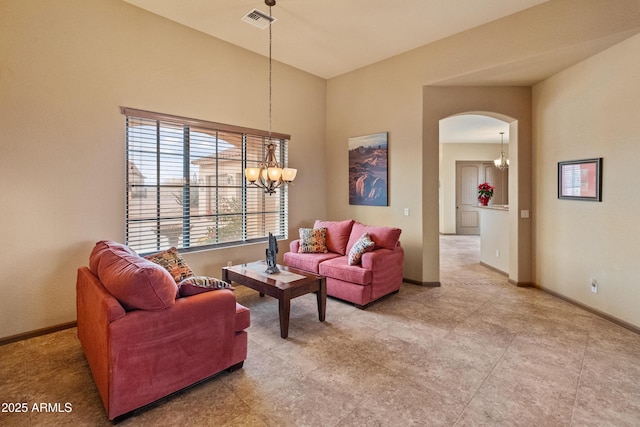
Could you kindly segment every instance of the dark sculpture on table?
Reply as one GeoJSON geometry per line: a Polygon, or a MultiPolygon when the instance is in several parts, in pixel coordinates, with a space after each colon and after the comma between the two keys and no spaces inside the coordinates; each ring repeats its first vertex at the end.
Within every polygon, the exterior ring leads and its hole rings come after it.
{"type": "Polygon", "coordinates": [[[268,244],[268,248],[266,250],[266,259],[267,269],[264,271],[269,274],[275,274],[280,272],[277,266],[276,260],[276,256],[278,252],[278,246],[276,238],[269,232],[268,244]]]}

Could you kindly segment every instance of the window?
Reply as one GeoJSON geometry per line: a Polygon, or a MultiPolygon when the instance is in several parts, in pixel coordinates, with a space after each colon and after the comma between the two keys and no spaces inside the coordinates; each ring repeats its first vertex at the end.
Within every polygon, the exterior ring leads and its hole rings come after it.
{"type": "MultiPolygon", "coordinates": [[[[174,246],[180,249],[192,250],[233,245],[265,240],[270,232],[278,238],[287,239],[288,222],[287,189],[280,187],[274,195],[268,195],[261,189],[246,183],[243,172],[245,167],[257,166],[264,158],[268,132],[126,108],[121,108],[126,117],[126,142],[127,164],[126,191],[126,243],[138,253],[149,253],[174,246]]],[[[278,162],[286,165],[288,135],[272,134],[272,140],[278,147],[278,162]]]]}

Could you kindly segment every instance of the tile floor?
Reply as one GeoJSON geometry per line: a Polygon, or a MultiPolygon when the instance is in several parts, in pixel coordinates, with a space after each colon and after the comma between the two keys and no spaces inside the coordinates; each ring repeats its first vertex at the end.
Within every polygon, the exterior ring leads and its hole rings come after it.
{"type": "MultiPolygon", "coordinates": [[[[640,336],[538,290],[517,288],[507,284],[506,278],[477,264],[479,241],[476,237],[442,236],[442,288],[429,288],[405,284],[399,293],[374,304],[364,311],[333,299],[328,300],[326,323],[318,322],[314,296],[304,296],[293,301],[289,339],[279,338],[276,301],[239,286],[236,291],[238,300],[251,308],[252,325],[249,331],[249,353],[243,369],[233,373],[225,373],[163,401],[121,422],[120,426],[423,426],[434,425],[457,426],[640,426],[640,336]]],[[[0,397],[3,402],[28,402],[30,411],[25,414],[0,413],[0,426],[109,425],[75,334],[75,328],[0,347],[0,397]],[[71,403],[71,412],[46,413],[31,411],[31,404],[40,403],[71,403]]]]}

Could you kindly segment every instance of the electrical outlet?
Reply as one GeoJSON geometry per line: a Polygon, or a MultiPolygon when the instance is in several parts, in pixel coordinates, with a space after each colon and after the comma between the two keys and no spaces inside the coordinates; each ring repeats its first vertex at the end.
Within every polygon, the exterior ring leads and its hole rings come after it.
{"type": "Polygon", "coordinates": [[[598,283],[596,279],[595,278],[591,278],[591,289],[592,293],[598,293],[598,283]]]}
{"type": "Polygon", "coordinates": [[[231,267],[233,265],[232,261],[227,261],[227,267],[231,267]]]}
{"type": "Polygon", "coordinates": [[[499,258],[500,258],[500,250],[496,250],[496,257],[499,258]]]}

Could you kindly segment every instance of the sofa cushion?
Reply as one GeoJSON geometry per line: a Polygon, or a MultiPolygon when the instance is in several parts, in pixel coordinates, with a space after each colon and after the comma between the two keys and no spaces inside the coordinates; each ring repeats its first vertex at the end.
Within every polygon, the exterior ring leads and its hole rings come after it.
{"type": "Polygon", "coordinates": [[[185,297],[205,292],[221,289],[233,289],[233,287],[228,283],[222,280],[216,278],[204,276],[192,276],[181,281],[178,285],[179,293],[181,297],[185,297]]]}
{"type": "Polygon", "coordinates": [[[328,221],[316,220],[313,228],[321,228],[323,227],[327,229],[326,234],[326,244],[328,251],[337,253],[341,255],[345,255],[347,246],[354,221],[355,220],[333,221],[328,221]]]}
{"type": "Polygon", "coordinates": [[[103,240],[96,243],[90,255],[89,260],[89,267],[93,273],[97,275],[99,264],[100,259],[102,254],[105,250],[110,249],[127,254],[136,255],[135,251],[134,251],[127,246],[123,244],[113,241],[107,240],[103,240]]]}
{"type": "Polygon", "coordinates": [[[285,265],[295,268],[315,273],[319,273],[319,265],[323,262],[340,256],[339,254],[331,252],[326,253],[314,254],[290,252],[286,252],[284,255],[284,261],[285,265]]]}
{"type": "Polygon", "coordinates": [[[162,310],[174,305],[178,292],[177,284],[168,272],[162,267],[150,261],[138,256],[125,253],[117,249],[107,249],[102,252],[99,262],[97,275],[104,286],[123,306],[127,311],[137,309],[155,311],[162,310]]]}
{"type": "Polygon", "coordinates": [[[319,265],[319,274],[329,277],[338,279],[342,281],[363,285],[367,285],[371,284],[373,275],[371,270],[362,267],[358,265],[352,266],[348,264],[348,256],[342,256],[331,259],[324,262],[319,265]]]}
{"type": "Polygon", "coordinates": [[[353,226],[347,247],[347,251],[350,251],[353,246],[364,233],[368,233],[370,237],[375,243],[374,249],[381,248],[394,249],[398,243],[401,232],[401,229],[392,227],[376,226],[372,226],[366,225],[356,222],[353,226]]]}
{"type": "Polygon", "coordinates": [[[175,247],[153,254],[145,256],[144,258],[153,262],[165,268],[171,275],[174,279],[176,283],[178,283],[185,279],[194,275],[193,271],[191,269],[175,247]]]}
{"type": "Polygon", "coordinates": [[[299,253],[327,253],[328,251],[326,244],[326,228],[299,228],[300,246],[298,250],[299,253]]]}
{"type": "Polygon", "coordinates": [[[359,264],[363,253],[373,250],[375,244],[370,238],[369,233],[364,233],[352,247],[349,253],[348,258],[348,265],[354,265],[359,264]]]}

